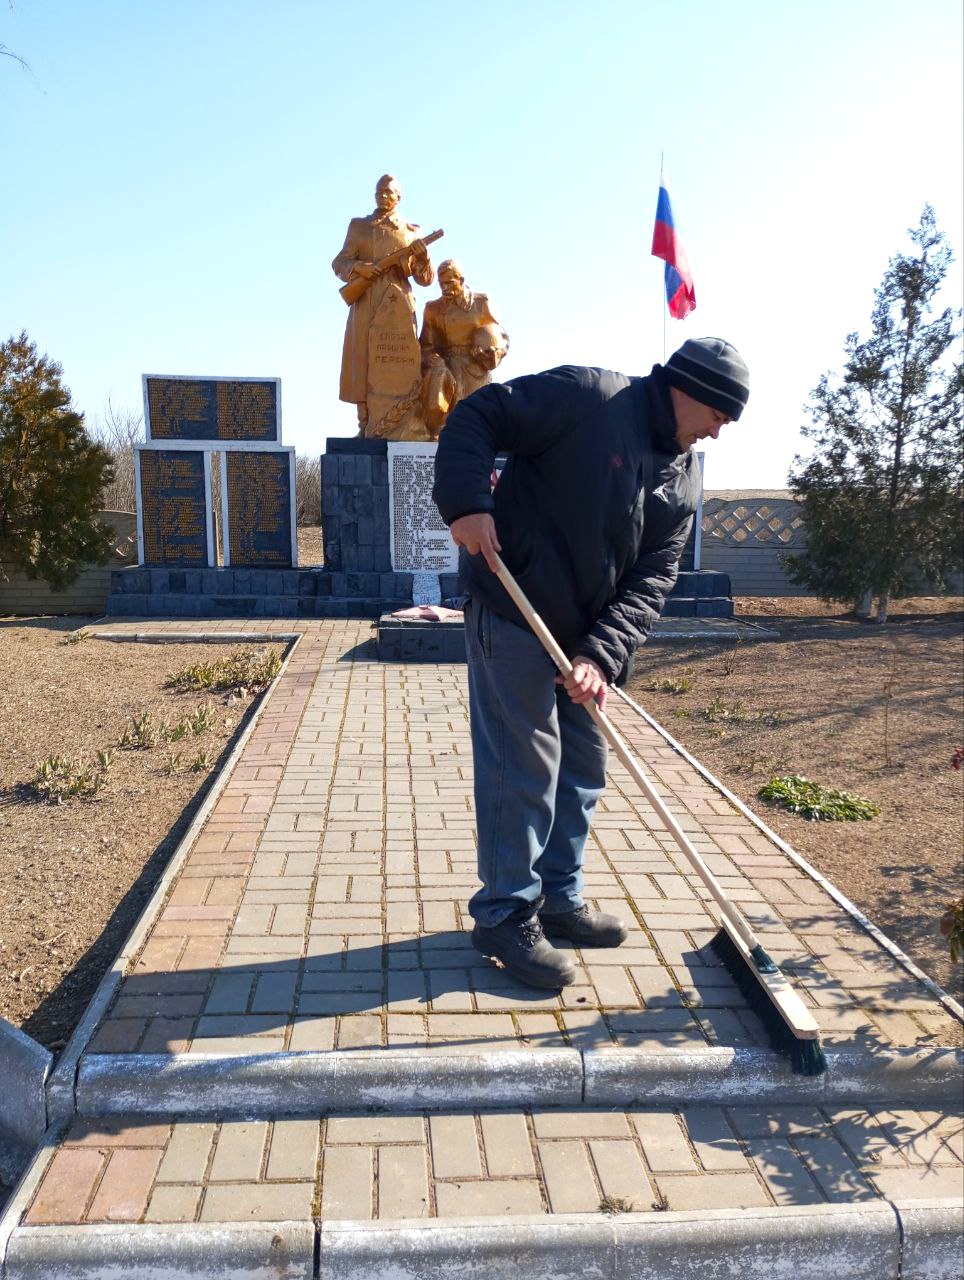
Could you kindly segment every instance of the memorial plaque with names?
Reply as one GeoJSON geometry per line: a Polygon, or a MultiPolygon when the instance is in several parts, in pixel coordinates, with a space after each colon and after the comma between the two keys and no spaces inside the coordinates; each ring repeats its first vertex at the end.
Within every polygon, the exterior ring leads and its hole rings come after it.
{"type": "Polygon", "coordinates": [[[205,567],[209,564],[204,452],[187,450],[169,451],[141,449],[139,453],[140,491],[144,546],[143,564],[163,566],[205,567]]]}
{"type": "Polygon", "coordinates": [[[225,452],[228,549],[230,565],[286,568],[292,565],[292,502],[290,453],[259,452],[225,452]]]}
{"type": "Polygon", "coordinates": [[[458,550],[432,498],[436,445],[429,443],[389,443],[387,447],[389,468],[389,505],[392,569],[397,572],[423,572],[444,573],[455,572],[458,567],[458,550]]]}
{"type": "Polygon", "coordinates": [[[145,409],[148,440],[171,440],[280,442],[278,382],[274,379],[181,378],[145,375],[145,409]]]}

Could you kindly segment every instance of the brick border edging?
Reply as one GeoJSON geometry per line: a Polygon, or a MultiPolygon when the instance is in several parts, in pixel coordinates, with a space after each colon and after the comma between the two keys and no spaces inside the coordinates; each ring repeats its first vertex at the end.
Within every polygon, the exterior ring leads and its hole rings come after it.
{"type": "Polygon", "coordinates": [[[384,1049],[283,1052],[242,1055],[173,1054],[89,1054],[80,1063],[76,1086],[77,1114],[96,1116],[127,1113],[195,1115],[210,1114],[213,1095],[227,1100],[224,1117],[241,1117],[260,1111],[292,1115],[391,1108],[395,1112],[584,1106],[601,1108],[640,1105],[678,1106],[770,1104],[933,1106],[959,1102],[964,1049],[890,1049],[872,1054],[828,1050],[828,1072],[816,1077],[795,1075],[780,1055],[761,1049],[714,1048],[657,1052],[633,1049],[578,1050],[570,1049],[510,1049],[473,1054],[384,1049]]]}
{"type": "Polygon", "coordinates": [[[911,958],[877,926],[837,887],[776,833],[750,808],[723,784],[639,704],[617,687],[614,692],[657,732],[690,765],[763,834],[824,890],[881,946],[934,996],[945,1009],[960,1021],[964,1023],[964,1008],[937,983],[921,970],[911,958]]]}
{"type": "Polygon", "coordinates": [[[53,1064],[53,1054],[38,1042],[4,1019],[0,1017],[0,1066],[4,1079],[4,1087],[0,1094],[0,1124],[20,1140],[32,1146],[38,1142],[47,1126],[45,1086],[53,1064]]]}
{"type": "Polygon", "coordinates": [[[517,1280],[521,1268],[559,1280],[693,1280],[712,1256],[717,1276],[753,1280],[793,1274],[804,1280],[843,1274],[855,1280],[959,1280],[959,1201],[898,1199],[846,1204],[594,1215],[512,1216],[484,1219],[229,1223],[158,1225],[142,1224],[18,1227],[11,1238],[2,1280],[43,1280],[57,1264],[68,1266],[73,1280],[91,1280],[124,1265],[131,1280],[164,1268],[172,1274],[193,1274],[202,1255],[205,1274],[217,1280],[238,1274],[239,1263],[250,1280],[275,1280],[280,1273],[292,1280],[396,1280],[417,1275],[422,1280],[462,1280],[467,1258],[484,1262],[486,1280],[517,1280]]]}
{"type": "MultiPolygon", "coordinates": [[[[170,858],[152,893],[111,965],[98,985],[69,1041],[46,1083],[47,1125],[62,1124],[69,1120],[76,1110],[75,1092],[79,1061],[100,1020],[121,981],[127,963],[145,939],[200,831],[224,790],[243,751],[285,675],[302,637],[302,633],[280,633],[271,639],[289,644],[276,678],[265,692],[237,739],[222,767],[212,780],[208,793],[170,858]]],[[[166,640],[164,633],[155,633],[155,637],[166,640]]],[[[182,642],[180,637],[170,642],[182,642]]]]}

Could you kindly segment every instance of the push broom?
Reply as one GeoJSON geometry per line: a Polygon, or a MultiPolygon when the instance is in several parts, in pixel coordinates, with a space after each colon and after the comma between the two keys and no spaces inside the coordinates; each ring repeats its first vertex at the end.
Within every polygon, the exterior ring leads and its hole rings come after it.
{"type": "MultiPolygon", "coordinates": [[[[592,700],[583,704],[618,757],[670,833],[691,868],[703,881],[721,913],[721,927],[710,944],[766,1029],[774,1048],[788,1056],[795,1073],[817,1076],[826,1070],[826,1062],[819,1040],[819,1028],[813,1016],[760,943],[743,914],[726,895],[723,888],[665,804],[635,757],[604,712],[592,700]]],[[[574,668],[501,559],[495,554],[497,576],[564,678],[570,676],[574,668]]]]}

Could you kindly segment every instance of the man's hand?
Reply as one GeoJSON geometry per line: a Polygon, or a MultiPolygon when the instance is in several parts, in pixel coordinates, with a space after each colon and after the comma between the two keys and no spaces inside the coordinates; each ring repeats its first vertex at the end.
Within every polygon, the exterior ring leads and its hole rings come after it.
{"type": "Polygon", "coordinates": [[[353,270],[355,274],[367,280],[374,280],[379,276],[380,272],[376,265],[373,263],[359,261],[355,263],[353,270]]]}
{"type": "Polygon", "coordinates": [[[578,656],[573,659],[573,673],[567,678],[557,677],[557,682],[564,685],[573,702],[580,705],[590,701],[595,701],[600,710],[604,710],[608,687],[607,679],[601,668],[593,661],[584,657],[578,656]]]}
{"type": "Polygon", "coordinates": [[[457,545],[465,547],[468,552],[473,555],[481,553],[492,572],[496,572],[495,554],[501,550],[501,545],[498,539],[494,520],[489,513],[474,513],[457,519],[450,525],[450,532],[457,545]]]}

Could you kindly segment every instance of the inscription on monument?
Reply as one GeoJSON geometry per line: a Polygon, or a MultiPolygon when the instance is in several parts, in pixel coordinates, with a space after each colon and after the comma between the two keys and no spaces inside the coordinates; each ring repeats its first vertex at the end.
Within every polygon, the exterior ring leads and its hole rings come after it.
{"type": "Polygon", "coordinates": [[[431,444],[389,442],[388,447],[389,477],[389,501],[392,565],[396,572],[425,572],[444,573],[456,571],[458,566],[458,550],[431,497],[433,483],[436,446],[431,444]]]}
{"type": "Polygon", "coordinates": [[[249,380],[170,378],[148,375],[145,379],[145,399],[148,439],[226,440],[276,442],[280,439],[278,416],[278,388],[275,379],[253,379],[249,380]]]}
{"type": "Polygon", "coordinates": [[[139,453],[140,465],[140,499],[143,516],[144,564],[161,566],[172,565],[203,567],[208,564],[208,550],[204,460],[204,453],[186,450],[168,451],[142,449],[139,453]]]}
{"type": "Polygon", "coordinates": [[[268,567],[290,567],[292,562],[291,470],[289,453],[225,452],[229,550],[230,564],[268,567]]]}

